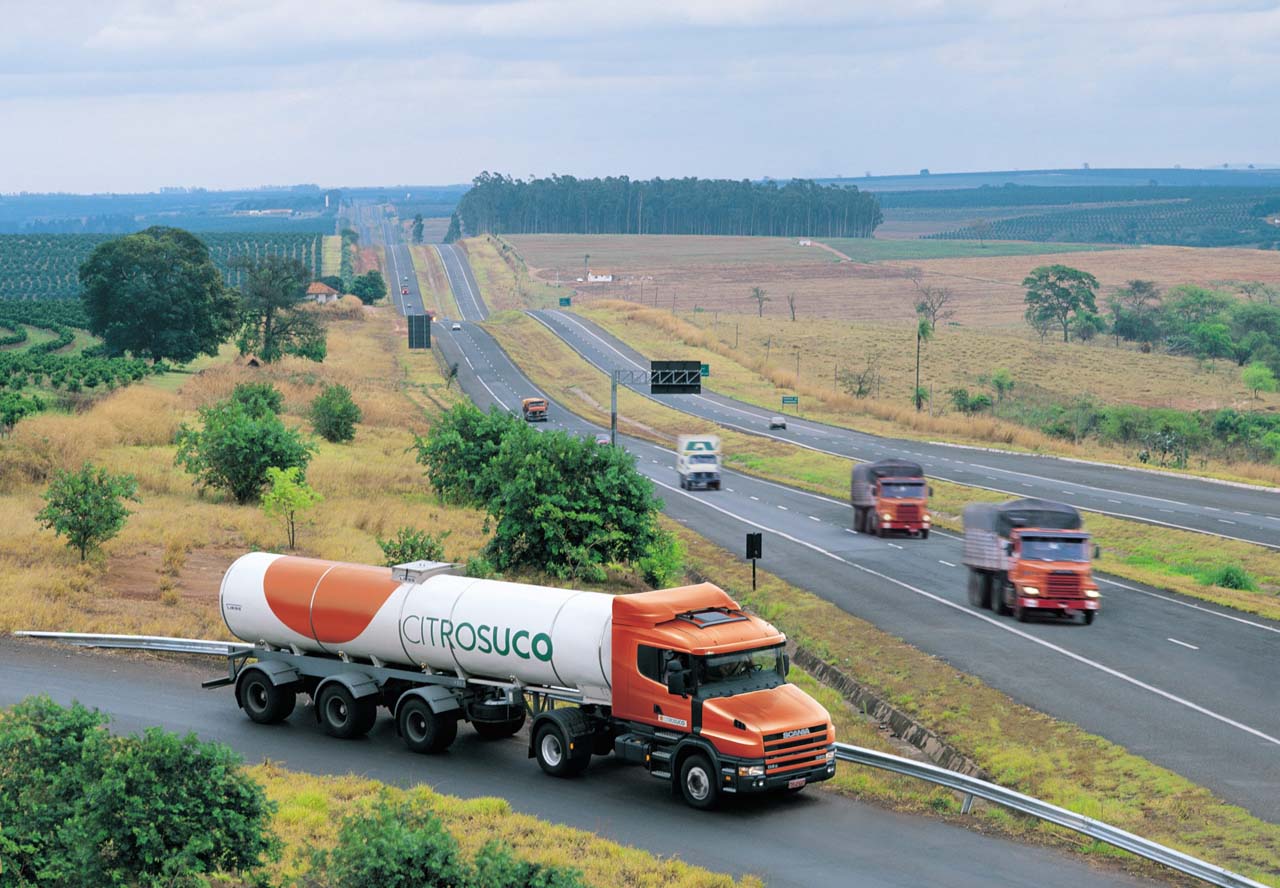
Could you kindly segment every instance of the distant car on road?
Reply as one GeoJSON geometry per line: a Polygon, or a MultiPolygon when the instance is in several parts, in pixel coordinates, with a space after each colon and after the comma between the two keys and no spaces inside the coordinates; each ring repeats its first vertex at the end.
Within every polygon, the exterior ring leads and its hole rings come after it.
{"type": "Polygon", "coordinates": [[[406,296],[409,295],[409,289],[407,286],[403,286],[401,290],[401,294],[406,296]]]}
{"type": "Polygon", "coordinates": [[[770,430],[777,429],[781,429],[785,430],[787,426],[785,417],[775,415],[770,418],[768,427],[770,430]]]}
{"type": "Polygon", "coordinates": [[[609,433],[596,433],[594,437],[594,442],[598,445],[610,445],[611,442],[609,433]]]}
{"type": "Polygon", "coordinates": [[[461,331],[462,327],[460,323],[456,322],[453,322],[450,327],[451,331],[461,331]]]}

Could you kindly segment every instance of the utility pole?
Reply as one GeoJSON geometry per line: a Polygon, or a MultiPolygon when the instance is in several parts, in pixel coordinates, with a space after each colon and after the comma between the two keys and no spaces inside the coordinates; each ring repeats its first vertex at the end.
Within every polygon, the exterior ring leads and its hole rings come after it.
{"type": "Polygon", "coordinates": [[[739,323],[735,321],[735,334],[734,349],[737,350],[739,346],[739,323]]]}
{"type": "Polygon", "coordinates": [[[618,369],[614,369],[611,374],[611,423],[610,438],[611,446],[616,446],[617,420],[618,415],[617,402],[617,394],[619,374],[618,369]]]}
{"type": "Polygon", "coordinates": [[[795,345],[796,370],[796,374],[797,386],[800,378],[800,347],[795,345]]]}

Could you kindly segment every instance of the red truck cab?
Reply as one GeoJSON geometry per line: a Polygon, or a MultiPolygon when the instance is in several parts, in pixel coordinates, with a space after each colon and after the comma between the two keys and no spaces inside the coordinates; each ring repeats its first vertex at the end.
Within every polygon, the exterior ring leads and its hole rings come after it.
{"type": "Polygon", "coordinates": [[[1030,611],[1064,612],[1075,611],[1082,613],[1085,623],[1091,623],[1100,605],[1100,593],[1091,573],[1091,558],[1093,547],[1089,534],[1079,531],[1031,528],[1019,528],[1012,531],[1009,547],[1009,568],[1000,609],[1023,621],[1030,611]]]}
{"type": "Polygon", "coordinates": [[[899,478],[880,478],[876,484],[874,513],[870,521],[870,532],[883,536],[888,532],[902,532],[919,535],[923,539],[927,539],[931,528],[931,517],[927,509],[928,495],[928,486],[922,478],[903,477],[899,478]]]}

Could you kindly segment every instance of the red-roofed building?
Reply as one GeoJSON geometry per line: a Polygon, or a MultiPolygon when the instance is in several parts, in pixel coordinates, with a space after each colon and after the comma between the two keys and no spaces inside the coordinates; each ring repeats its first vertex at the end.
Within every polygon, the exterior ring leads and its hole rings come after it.
{"type": "Polygon", "coordinates": [[[320,281],[313,281],[307,288],[307,296],[311,298],[319,304],[324,304],[337,301],[341,295],[338,291],[326,284],[320,281]]]}

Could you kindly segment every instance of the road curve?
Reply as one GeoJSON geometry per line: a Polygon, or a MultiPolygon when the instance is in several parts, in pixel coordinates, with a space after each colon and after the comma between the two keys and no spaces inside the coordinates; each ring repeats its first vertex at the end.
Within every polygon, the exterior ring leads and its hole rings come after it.
{"type": "Polygon", "coordinates": [[[515,810],[596,833],[612,840],[737,876],[753,873],[775,888],[813,888],[824,885],[887,886],[941,885],[974,888],[996,885],[1035,885],[1044,888],[1076,888],[1080,885],[1135,886],[1156,884],[1099,868],[1049,849],[998,839],[936,820],[902,815],[821,792],[727,806],[718,812],[697,812],[675,801],[663,783],[611,759],[598,760],[582,779],[564,781],[544,776],[526,755],[526,737],[486,743],[465,729],[448,754],[416,757],[405,750],[385,713],[368,739],[341,742],[323,735],[308,706],[300,706],[288,722],[277,726],[258,726],[239,714],[230,688],[202,692],[199,681],[226,673],[221,661],[207,660],[203,668],[190,660],[139,658],[75,651],[49,645],[3,639],[0,643],[0,706],[8,706],[33,693],[44,692],[63,705],[76,699],[112,715],[115,730],[133,732],[152,725],[229,744],[252,764],[268,759],[291,769],[325,775],[358,774],[403,787],[427,783],[436,790],[465,797],[498,796],[507,799],[515,810]]]}
{"type": "MultiPolygon", "coordinates": [[[[853,459],[873,460],[894,456],[910,456],[922,462],[931,477],[1021,497],[1032,496],[1065,502],[1093,512],[1280,548],[1280,494],[1263,488],[1226,485],[1195,477],[1134,470],[1115,466],[1090,464],[1048,456],[987,451],[976,448],[885,438],[789,416],[787,430],[768,430],[771,410],[710,392],[700,396],[650,395],[644,387],[632,386],[633,390],[673,408],[730,428],[853,459]]],[[[529,312],[600,369],[648,369],[649,359],[594,323],[571,312],[546,310],[529,312]]]]}
{"type": "MultiPolygon", "coordinates": [[[[1280,640],[1280,623],[1254,618],[1138,584],[1103,577],[1104,611],[1092,628],[1050,622],[1021,624],[970,608],[966,602],[960,540],[939,530],[929,541],[882,539],[851,533],[847,504],[734,472],[726,472],[723,491],[691,493],[678,489],[671,451],[641,440],[620,438],[665,499],[665,511],[731,552],[740,550],[745,531],[765,531],[767,569],[998,688],[1020,702],[1079,725],[1214,790],[1224,798],[1272,821],[1280,820],[1280,774],[1274,766],[1280,746],[1280,660],[1274,653],[1280,640]]],[[[481,326],[464,322],[461,332],[442,334],[437,343],[449,362],[458,364],[460,385],[483,408],[496,404],[515,412],[521,398],[539,392],[481,326]]],[[[600,430],[552,401],[550,426],[586,436],[600,430]]]]}

